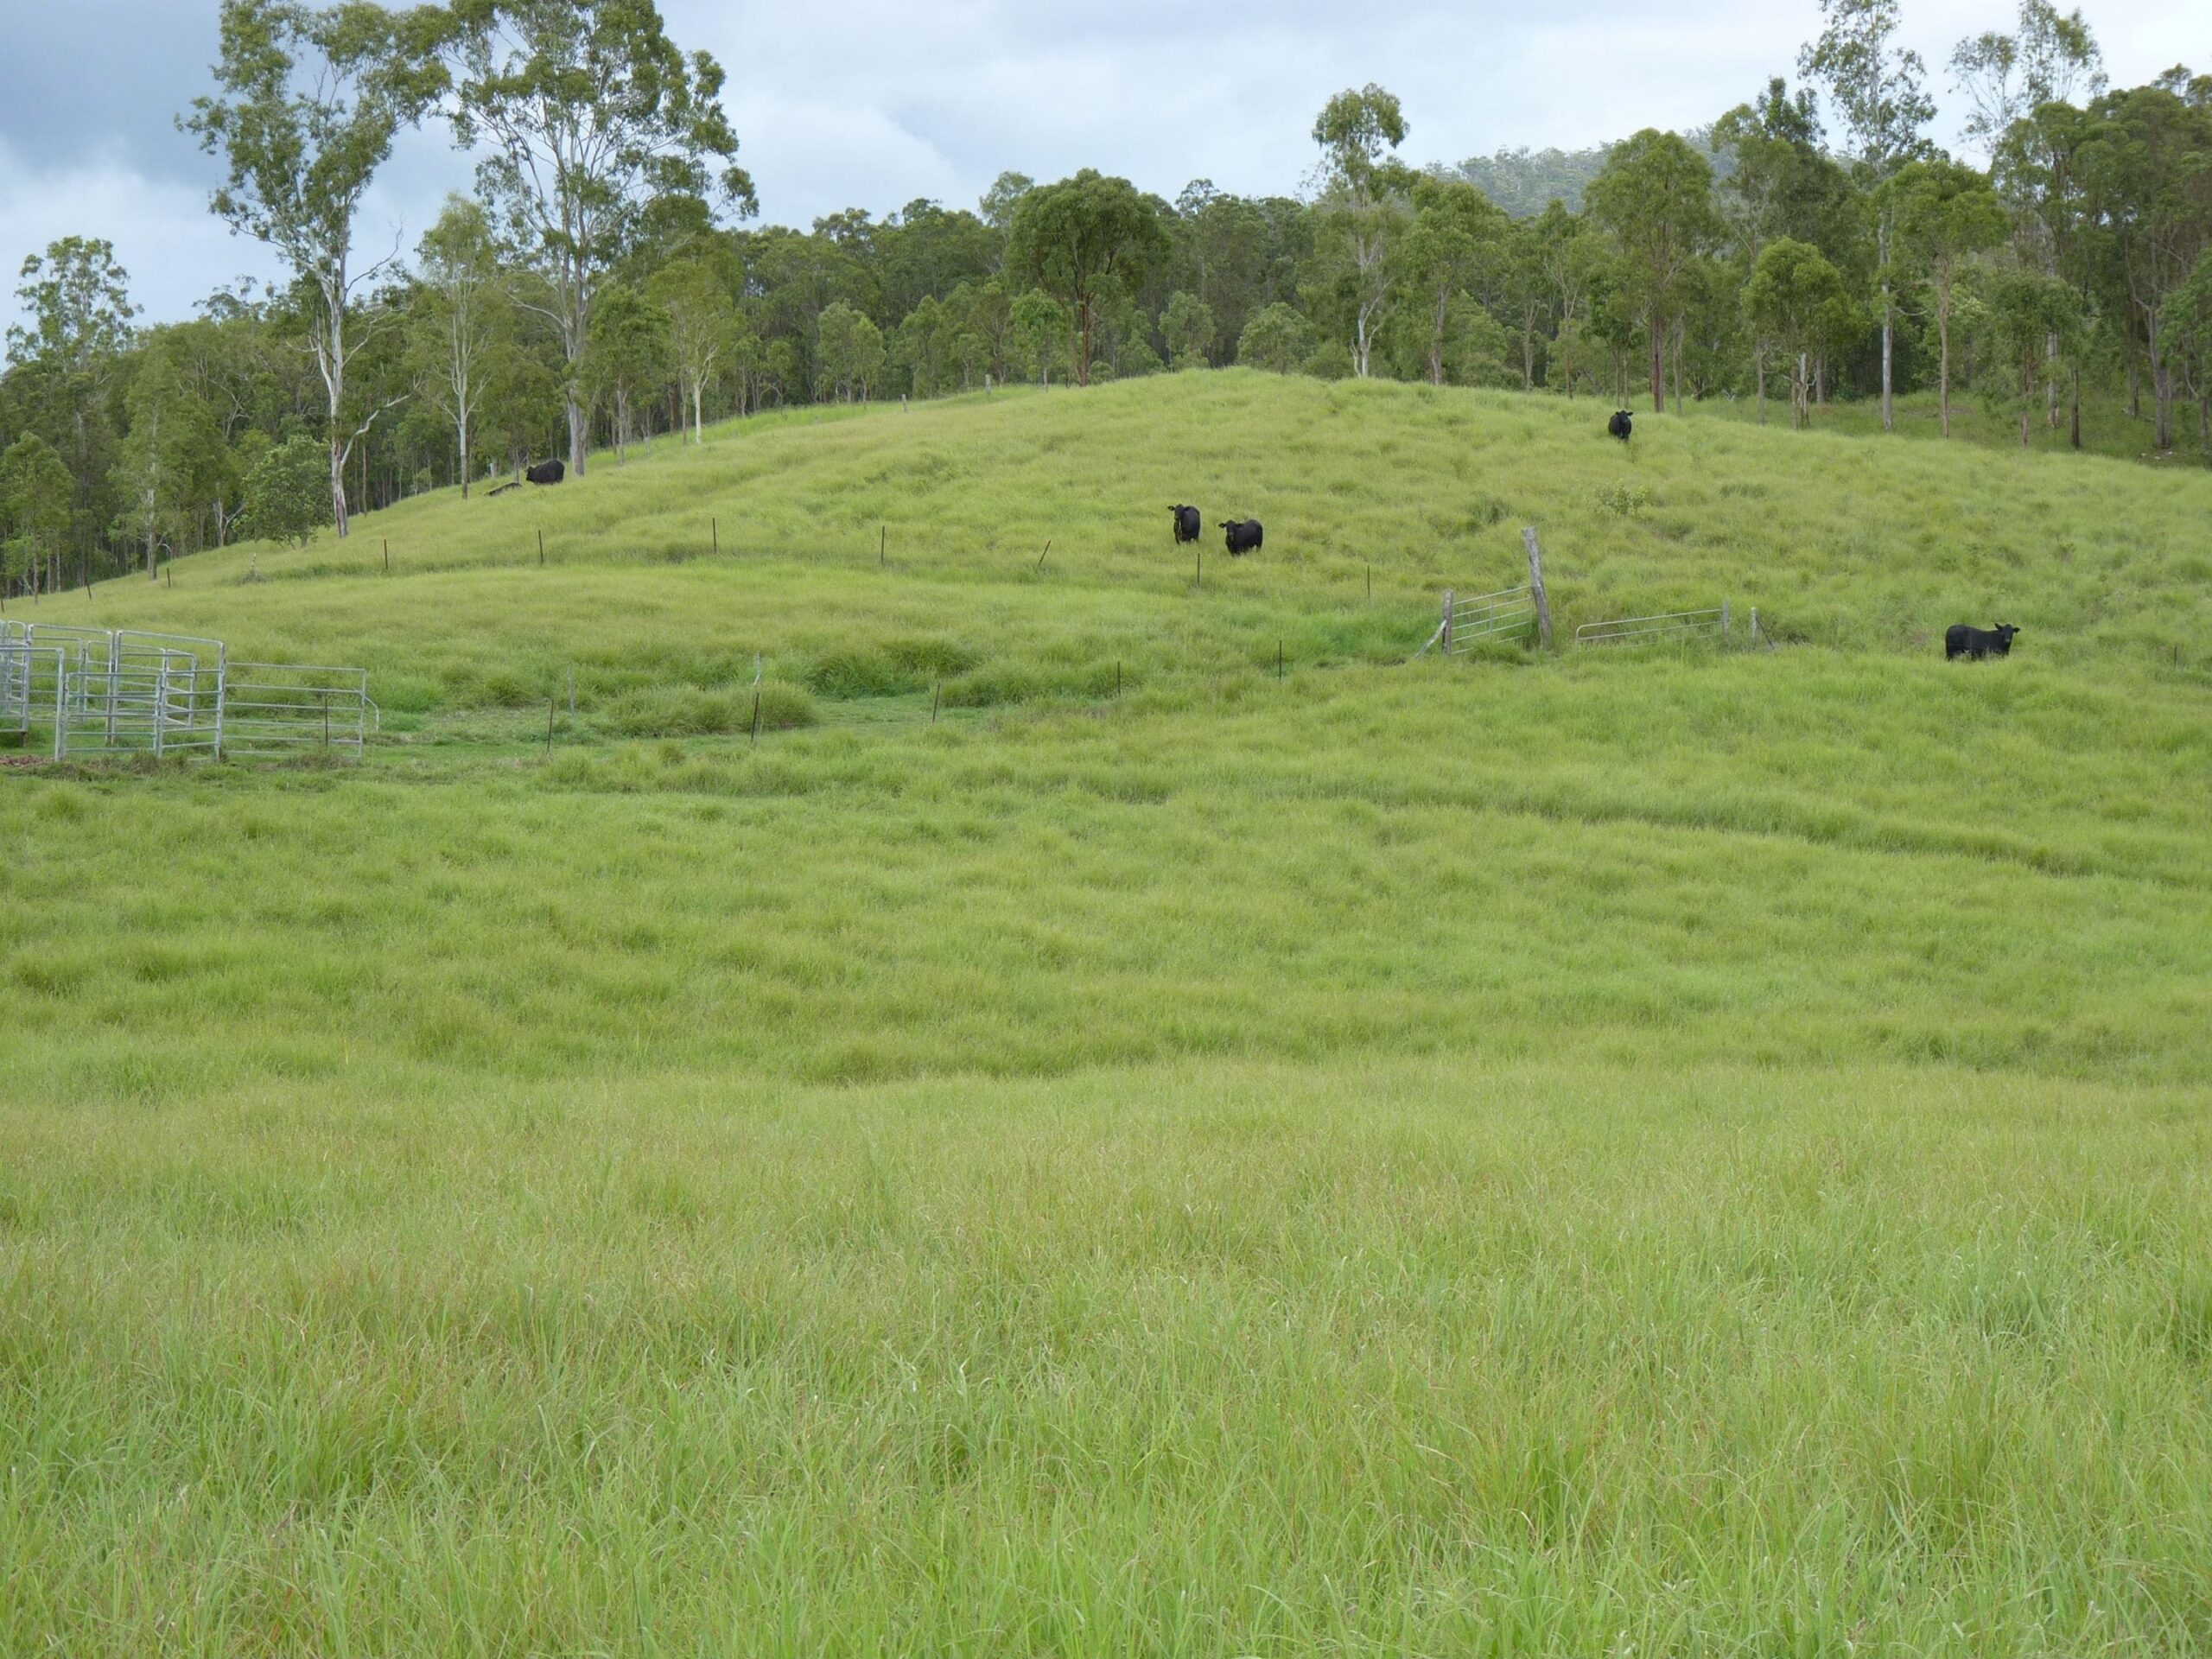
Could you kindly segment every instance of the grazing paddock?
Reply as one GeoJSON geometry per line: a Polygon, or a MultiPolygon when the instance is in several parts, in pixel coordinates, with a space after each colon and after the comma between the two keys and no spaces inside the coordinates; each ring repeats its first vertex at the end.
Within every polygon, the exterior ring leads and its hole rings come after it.
{"type": "Polygon", "coordinates": [[[355,766],[10,768],[0,807],[0,1653],[2199,1654],[2212,1645],[2212,696],[2183,524],[2209,486],[2152,476],[2100,531],[2108,463],[2062,460],[1992,484],[1999,458],[1645,416],[1625,455],[1583,408],[1232,374],[739,430],[530,494],[365,515],[346,548],[226,555],[84,600],[103,625],[213,634],[261,658],[365,663],[387,728],[355,766]],[[1785,649],[1550,652],[1509,643],[1408,664],[1446,588],[1481,594],[1522,574],[1520,524],[1540,521],[1555,623],[1758,601],[1785,649]],[[1190,580],[1157,503],[1264,506],[1268,551],[1190,580]],[[1936,649],[1951,617],[2003,613],[2036,645],[1967,673],[1936,649]],[[1916,480],[1947,503],[1931,553],[1889,502],[1916,480]],[[1586,505],[1627,464],[1656,499],[1634,519],[1586,505]],[[727,554],[672,563],[660,549],[714,512],[727,554]],[[1382,533],[1411,499],[1449,520],[1414,543],[1382,533]],[[754,653],[773,717],[749,731],[754,653]]]}

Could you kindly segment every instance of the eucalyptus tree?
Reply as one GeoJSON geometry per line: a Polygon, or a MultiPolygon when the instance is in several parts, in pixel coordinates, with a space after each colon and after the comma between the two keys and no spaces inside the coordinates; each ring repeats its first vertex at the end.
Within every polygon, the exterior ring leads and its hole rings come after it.
{"type": "MultiPolygon", "coordinates": [[[[1800,73],[1824,82],[1855,146],[1855,158],[1863,186],[1871,191],[1929,149],[1923,134],[1936,109],[1925,89],[1926,66],[1917,53],[1898,47],[1899,0],[1820,0],[1827,28],[1800,54],[1800,73]]],[[[1882,420],[1885,429],[1894,430],[1894,345],[1896,311],[1890,266],[1893,229],[1886,215],[1876,214],[1881,348],[1882,420]]]]}
{"type": "Polygon", "coordinates": [[[1010,331],[1015,351],[1025,367],[1034,366],[1041,387],[1049,388],[1053,362],[1064,359],[1069,333],[1069,308],[1042,289],[1031,289],[1013,300],[1010,310],[1010,331]]]}
{"type": "Polygon", "coordinates": [[[1349,266],[1351,321],[1351,353],[1355,374],[1364,378],[1370,373],[1372,349],[1394,291],[1391,251],[1403,227],[1414,175],[1394,157],[1409,131],[1398,99],[1371,82],[1363,88],[1345,91],[1331,99],[1316,119],[1312,137],[1321,151],[1318,228],[1332,251],[1349,266]]]}
{"type": "Polygon", "coordinates": [[[1792,365],[1792,429],[1801,429],[1811,423],[1815,361],[1858,325],[1858,314],[1840,273],[1816,248],[1787,237],[1770,242],[1760,256],[1742,296],[1745,314],[1752,327],[1792,365]]]}
{"type": "Polygon", "coordinates": [[[1160,331],[1168,346],[1170,363],[1176,370],[1206,366],[1217,325],[1211,308],[1194,294],[1184,289],[1174,292],[1160,318],[1160,331]]]}
{"type": "MultiPolygon", "coordinates": [[[[1864,245],[1858,227],[1862,209],[1845,170],[1827,153],[1817,101],[1810,90],[1801,86],[1793,93],[1783,78],[1775,77],[1761,97],[1729,111],[1713,125],[1713,143],[1729,154],[1733,163],[1716,190],[1735,257],[1745,281],[1767,245],[1785,236],[1820,249],[1850,282],[1855,274],[1850,254],[1864,245]]],[[[1764,424],[1766,402],[1764,337],[1754,329],[1751,340],[1758,418],[1764,424]]]]}
{"type": "Polygon", "coordinates": [[[1554,199],[1529,227],[1537,263],[1556,305],[1560,376],[1569,400],[1574,396],[1574,348],[1592,293],[1605,257],[1602,244],[1592,229],[1561,200],[1554,199]]]}
{"type": "Polygon", "coordinates": [[[2078,157],[2090,215],[2103,248],[2105,280],[2127,316],[2131,358],[2139,327],[2155,398],[2154,435],[2159,450],[2171,449],[2174,440],[2175,367],[2167,327],[2170,308],[2212,242],[2212,80],[2191,84],[2177,71],[2160,83],[2107,95],[2094,103],[2078,157]]]}
{"type": "Polygon", "coordinates": [[[2048,0],[2021,0],[2016,32],[1988,31],[1961,42],[1950,59],[1955,89],[1965,93],[1972,107],[1962,127],[1966,137],[1992,156],[2016,124],[2048,103],[2072,101],[2078,94],[2098,95],[2106,86],[2101,52],[2080,9],[2063,14],[2048,0]]]}
{"type": "Polygon", "coordinates": [[[188,394],[167,350],[156,346],[143,353],[124,398],[130,423],[115,470],[123,505],[114,529],[143,547],[145,571],[149,579],[158,575],[157,554],[162,544],[181,545],[215,484],[225,454],[207,404],[188,394]]]}
{"type": "Polygon", "coordinates": [[[215,94],[197,99],[180,124],[226,163],[226,177],[210,199],[213,211],[233,230],[264,243],[284,262],[301,291],[312,354],[327,396],[328,465],[334,523],[340,537],[349,531],[345,472],[349,454],[388,405],[356,410],[347,400],[347,368],[363,343],[352,322],[356,297],[393,264],[399,249],[355,267],[356,221],[365,194],[400,130],[414,124],[447,85],[437,52],[447,24],[443,10],[427,6],[400,13],[360,0],[319,10],[294,0],[223,0],[215,94]]]}
{"type": "Polygon", "coordinates": [[[1679,136],[1647,128],[1616,149],[1585,195],[1592,215],[1611,232],[1618,246],[1624,278],[1639,303],[1648,336],[1650,390],[1655,412],[1665,410],[1664,361],[1669,329],[1683,309],[1685,283],[1694,262],[1719,240],[1723,226],[1713,202],[1712,165],[1679,136]]]}
{"type": "Polygon", "coordinates": [[[2031,417],[2041,383],[2052,373],[2058,359],[2046,348],[2050,340],[2069,340],[2082,325],[2081,297],[2068,283],[2030,268],[2016,267],[1999,273],[1983,296],[1985,309],[2003,355],[2005,399],[2017,411],[2020,444],[2024,449],[2030,443],[2031,417]]]}
{"type": "Polygon", "coordinates": [[[75,482],[66,462],[51,444],[35,432],[25,432],[0,454],[0,537],[10,549],[9,578],[26,577],[35,595],[41,588],[41,569],[48,572],[45,587],[60,586],[60,556],[70,522],[75,482]]]}
{"type": "Polygon", "coordinates": [[[733,161],[739,145],[719,101],[724,72],[706,52],[685,54],[671,41],[652,0],[454,0],[460,74],[452,113],[457,141],[485,150],[477,175],[480,192],[505,214],[514,238],[541,264],[547,280],[545,313],[556,328],[569,372],[562,390],[572,470],[584,472],[590,430],[581,379],[596,300],[613,264],[655,198],[702,198],[749,217],[758,207],[751,180],[733,161]]]}
{"type": "Polygon", "coordinates": [[[591,392],[603,394],[611,401],[617,462],[625,463],[632,430],[632,410],[641,397],[666,384],[670,362],[667,316],[628,283],[610,282],[603,288],[594,306],[581,377],[591,392]]]}
{"type": "Polygon", "coordinates": [[[1076,383],[1087,385],[1100,326],[1116,301],[1135,289],[1154,267],[1165,262],[1169,245],[1159,204],[1141,194],[1127,181],[1084,168],[1069,180],[1033,189],[1022,196],[1014,210],[1007,255],[1008,274],[1042,290],[1064,307],[1068,315],[1076,383]]]}
{"type": "Polygon", "coordinates": [[[819,321],[817,397],[833,392],[839,402],[868,402],[887,363],[887,349],[881,331],[863,312],[842,301],[824,309],[819,321]]]}
{"type": "Polygon", "coordinates": [[[1289,304],[1277,301],[1255,313],[1248,321],[1238,339],[1238,362],[1248,366],[1280,374],[1292,373],[1302,365],[1314,348],[1314,330],[1301,314],[1289,304]]]}
{"type": "Polygon", "coordinates": [[[1512,226],[1505,213],[1470,182],[1444,177],[1423,176],[1413,187],[1413,219],[1405,232],[1399,256],[1408,285],[1421,301],[1427,326],[1426,365],[1432,385],[1445,384],[1447,332],[1454,300],[1489,283],[1505,255],[1512,226]]]}
{"type": "Polygon", "coordinates": [[[463,499],[469,495],[474,470],[472,452],[479,415],[490,391],[497,354],[511,346],[512,302],[487,216],[478,204],[457,195],[449,196],[442,213],[418,245],[418,289],[410,312],[410,362],[423,397],[442,416],[452,429],[463,499]]]}
{"type": "Polygon", "coordinates": [[[103,494],[114,438],[108,408],[111,377],[133,337],[133,321],[140,310],[129,298],[128,273],[115,259],[112,245],[105,240],[68,236],[22,260],[16,296],[26,320],[10,326],[6,334],[7,354],[15,369],[9,378],[31,425],[50,442],[73,477],[73,511],[89,514],[103,494]]]}
{"type": "Polygon", "coordinates": [[[2189,277],[2176,292],[2170,308],[2171,325],[2178,352],[2188,361],[2190,383],[2197,405],[2200,459],[2212,466],[2212,249],[2206,250],[2189,277]]]}
{"type": "Polygon", "coordinates": [[[1035,188],[1034,181],[1027,175],[1015,171],[1002,171],[979,202],[979,216],[989,228],[1003,236],[1011,230],[1014,211],[1024,196],[1035,188]]]}
{"type": "Polygon", "coordinates": [[[664,315],[670,358],[691,412],[691,441],[703,444],[703,395],[737,347],[740,319],[734,296],[743,276],[719,240],[702,245],[654,272],[646,281],[646,293],[664,315]]]}
{"type": "Polygon", "coordinates": [[[1939,410],[1943,436],[1951,435],[1951,325],[1960,280],[1969,257],[2003,241],[2008,226],[2004,207],[1984,174],[1967,165],[1944,159],[1910,161],[1882,187],[1878,209],[1895,226],[1900,246],[1911,257],[1914,272],[1930,296],[1939,340],[1939,410]]]}

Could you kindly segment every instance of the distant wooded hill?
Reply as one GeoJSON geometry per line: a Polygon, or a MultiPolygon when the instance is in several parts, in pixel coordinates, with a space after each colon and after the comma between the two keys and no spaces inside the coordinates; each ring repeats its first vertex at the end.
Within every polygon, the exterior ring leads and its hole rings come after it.
{"type": "MultiPolygon", "coordinates": [[[[1454,165],[1437,164],[1431,170],[1440,176],[1459,179],[1473,184],[1515,219],[1535,218],[1553,199],[1562,200],[1572,213],[1582,212],[1584,188],[1601,172],[1618,145],[1610,143],[1570,151],[1552,148],[1537,150],[1525,146],[1501,150],[1491,156],[1470,157],[1454,165]]],[[[1732,150],[1713,143],[1713,127],[1709,124],[1686,130],[1681,135],[1713,164],[1716,180],[1726,180],[1735,171],[1732,150]]]]}

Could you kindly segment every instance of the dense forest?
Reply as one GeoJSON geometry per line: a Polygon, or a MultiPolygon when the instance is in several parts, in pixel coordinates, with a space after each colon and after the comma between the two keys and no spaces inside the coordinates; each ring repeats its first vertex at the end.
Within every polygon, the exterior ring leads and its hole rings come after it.
{"type": "Polygon", "coordinates": [[[408,10],[224,0],[219,62],[180,122],[223,168],[211,210],[273,251],[289,281],[211,294],[191,321],[143,325],[109,243],[86,233],[25,257],[0,394],[0,568],[14,595],[257,535],[291,540],[416,491],[487,479],[550,454],[581,472],[593,450],[697,438],[707,423],[778,405],[905,397],[1245,365],[1275,372],[1413,378],[1652,405],[1727,397],[1777,423],[1812,423],[1840,399],[1876,408],[1888,427],[1898,397],[1934,395],[1945,434],[1962,402],[2080,446],[2084,415],[2140,423],[2142,451],[2212,456],[2212,79],[2177,67],[2145,86],[2110,88],[2083,16],[2024,0],[2015,29],[1961,42],[1948,67],[1973,157],[1937,149],[1928,66],[1897,44],[1898,0],[1823,0],[1825,27],[1793,68],[1690,135],[1649,130],[1581,153],[1517,151],[1423,168],[1405,158],[1408,114],[1379,86],[1344,92],[1318,113],[1297,194],[1248,199],[1195,181],[1171,201],[1091,169],[1044,184],[1009,172],[972,209],[919,200],[880,218],[855,208],[799,229],[761,225],[721,99],[721,67],[670,40],[653,7],[616,0],[466,0],[408,10]],[[416,247],[365,260],[356,212],[401,131],[435,122],[477,159],[476,191],[453,197],[416,247]]]}

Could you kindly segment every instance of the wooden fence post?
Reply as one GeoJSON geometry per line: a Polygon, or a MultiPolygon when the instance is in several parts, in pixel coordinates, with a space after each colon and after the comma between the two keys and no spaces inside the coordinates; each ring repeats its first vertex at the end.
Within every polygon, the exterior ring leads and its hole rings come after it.
{"type": "Polygon", "coordinates": [[[1731,630],[1731,602],[1725,599],[1721,609],[1721,630],[1725,640],[1729,636],[1731,630]]]}
{"type": "Polygon", "coordinates": [[[1548,651],[1552,645],[1552,623],[1542,573],[1541,551],[1537,531],[1532,526],[1524,528],[1523,538],[1529,558],[1531,591],[1536,612],[1540,647],[1548,651]]]}
{"type": "Polygon", "coordinates": [[[1441,611],[1441,623],[1439,639],[1445,654],[1449,655],[1452,650],[1454,597],[1453,590],[1446,589],[1443,594],[1441,611]]]}

